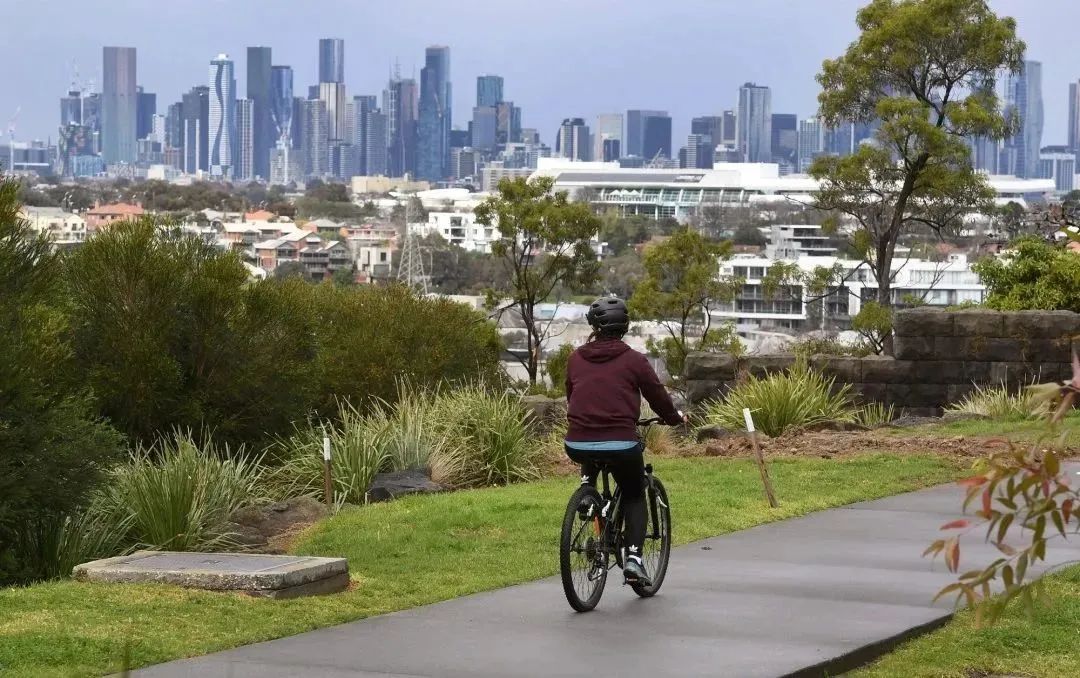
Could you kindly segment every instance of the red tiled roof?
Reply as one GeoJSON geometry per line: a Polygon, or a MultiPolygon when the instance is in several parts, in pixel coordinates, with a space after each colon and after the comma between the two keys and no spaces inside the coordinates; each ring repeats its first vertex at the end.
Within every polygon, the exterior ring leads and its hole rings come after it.
{"type": "Polygon", "coordinates": [[[96,215],[128,214],[133,215],[140,215],[145,214],[145,210],[137,205],[122,203],[115,203],[117,204],[101,205],[93,208],[87,211],[87,214],[96,215]]]}

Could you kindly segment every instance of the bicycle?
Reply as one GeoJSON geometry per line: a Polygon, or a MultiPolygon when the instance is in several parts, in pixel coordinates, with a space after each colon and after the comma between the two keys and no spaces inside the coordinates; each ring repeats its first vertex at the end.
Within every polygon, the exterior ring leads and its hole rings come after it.
{"type": "MultiPolygon", "coordinates": [[[[595,608],[603,594],[608,572],[614,566],[622,568],[625,555],[622,530],[621,491],[617,486],[612,494],[610,472],[608,465],[600,464],[599,475],[602,479],[602,492],[584,480],[570,498],[563,521],[560,544],[560,568],[564,592],[571,607],[578,612],[586,612],[595,608]]],[[[664,484],[652,472],[652,464],[646,464],[646,536],[642,551],[642,560],[650,580],[649,584],[632,583],[631,587],[638,596],[645,598],[655,595],[663,583],[668,567],[671,543],[670,508],[664,484]]],[[[663,421],[660,417],[638,421],[642,441],[649,426],[663,421]]]]}

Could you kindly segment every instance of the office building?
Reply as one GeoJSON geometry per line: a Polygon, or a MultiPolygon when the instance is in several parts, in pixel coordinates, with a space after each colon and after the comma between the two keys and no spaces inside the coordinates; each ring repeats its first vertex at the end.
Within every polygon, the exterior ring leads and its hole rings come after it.
{"type": "Polygon", "coordinates": [[[328,172],[333,178],[344,181],[348,180],[353,176],[359,175],[357,149],[353,144],[338,140],[329,140],[328,145],[329,159],[328,172]]]}
{"type": "Polygon", "coordinates": [[[686,145],[682,150],[680,156],[680,167],[696,169],[708,169],[713,167],[715,148],[710,135],[690,133],[687,139],[686,145]]]}
{"type": "Polygon", "coordinates": [[[421,88],[419,105],[417,175],[419,179],[435,182],[445,179],[448,174],[450,155],[449,137],[452,126],[452,102],[450,76],[450,48],[443,46],[433,46],[426,49],[425,64],[421,71],[421,88]]]}
{"type": "Polygon", "coordinates": [[[136,136],[137,140],[146,138],[153,132],[153,118],[156,114],[156,94],[145,92],[142,86],[136,86],[136,136]]]}
{"type": "Polygon", "coordinates": [[[702,116],[691,119],[691,134],[702,136],[704,140],[711,143],[715,146],[723,143],[723,130],[724,118],[721,116],[702,116]]]}
{"type": "Polygon", "coordinates": [[[590,133],[582,118],[566,118],[561,125],[556,140],[556,154],[560,157],[578,161],[591,161],[590,133]]]}
{"type": "Polygon", "coordinates": [[[275,148],[279,142],[284,140],[291,145],[293,130],[294,100],[293,89],[293,72],[290,66],[272,66],[269,99],[269,121],[275,148]]]}
{"type": "Polygon", "coordinates": [[[414,79],[403,79],[395,76],[389,82],[383,96],[383,111],[386,116],[388,141],[388,175],[394,177],[412,176],[416,174],[417,151],[418,88],[414,79]]]}
{"type": "Polygon", "coordinates": [[[805,174],[809,169],[815,158],[824,153],[825,141],[824,126],[820,118],[813,117],[804,119],[799,122],[797,164],[798,162],[798,172],[805,174]]]}
{"type": "Polygon", "coordinates": [[[722,127],[722,135],[717,144],[721,144],[734,146],[737,144],[738,128],[736,111],[730,110],[725,110],[721,116],[723,120],[722,127]]]}
{"type": "Polygon", "coordinates": [[[637,156],[648,160],[654,157],[658,148],[665,147],[667,151],[666,157],[670,157],[671,142],[670,135],[671,119],[666,111],[644,110],[635,109],[626,111],[626,134],[624,140],[625,154],[631,156],[637,156]],[[653,152],[649,154],[646,148],[646,138],[648,134],[653,152]],[[663,143],[663,134],[665,127],[665,118],[667,133],[666,147],[663,143]],[[660,122],[650,123],[653,118],[659,118],[660,122]]]}
{"type": "Polygon", "coordinates": [[[1068,112],[1068,126],[1067,141],[1068,147],[1080,156],[1080,82],[1069,83],[1068,112]]]}
{"type": "MultiPolygon", "coordinates": [[[[183,105],[181,101],[169,105],[165,117],[165,123],[164,144],[167,149],[183,149],[183,105]]],[[[182,169],[182,162],[177,164],[177,169],[182,169]]]]}
{"type": "Polygon", "coordinates": [[[971,162],[974,169],[991,174],[997,174],[999,161],[1001,153],[1001,141],[988,137],[978,136],[980,137],[971,137],[967,140],[972,152],[971,162]]]}
{"type": "Polygon", "coordinates": [[[481,155],[478,150],[468,147],[463,148],[453,148],[451,151],[451,179],[458,180],[473,178],[477,174],[477,170],[480,165],[481,155]]]}
{"type": "Polygon", "coordinates": [[[1075,187],[1074,183],[1076,166],[1076,155],[1075,151],[1066,146],[1050,146],[1041,148],[1040,159],[1037,178],[1054,180],[1056,192],[1062,194],[1072,191],[1075,187]]]}
{"type": "Polygon", "coordinates": [[[616,113],[598,115],[593,133],[593,159],[609,162],[618,160],[618,155],[611,156],[612,151],[617,153],[622,150],[623,128],[623,115],[616,113]]]}
{"type": "Polygon", "coordinates": [[[236,141],[233,178],[239,181],[250,181],[254,179],[254,147],[255,129],[254,102],[248,98],[236,101],[236,141]]]}
{"type": "Polygon", "coordinates": [[[133,164],[136,158],[137,118],[136,52],[133,47],[103,47],[103,89],[101,95],[101,143],[103,160],[107,164],[124,163],[133,164]]]}
{"type": "Polygon", "coordinates": [[[1006,172],[1021,178],[1034,178],[1038,175],[1043,127],[1042,66],[1041,62],[1028,60],[1024,62],[1021,73],[1006,77],[1006,111],[1015,113],[1019,121],[1019,130],[1004,146],[1004,151],[999,157],[999,172],[1006,172]]]}
{"type": "Polygon", "coordinates": [[[71,125],[82,125],[82,103],[83,101],[82,92],[77,90],[73,90],[68,92],[66,96],[60,98],[60,109],[61,113],[60,118],[62,128],[71,125]]]}
{"type": "Polygon", "coordinates": [[[182,97],[183,142],[182,169],[185,173],[192,174],[208,171],[209,147],[209,86],[197,86],[182,97]]]}
{"type": "Polygon", "coordinates": [[[301,100],[302,113],[301,124],[302,152],[304,160],[304,169],[307,176],[321,178],[329,172],[329,138],[327,134],[328,121],[325,101],[318,99],[301,100]]]}
{"type": "Polygon", "coordinates": [[[742,162],[757,163],[772,163],[772,129],[771,90],[766,86],[761,86],[748,82],[739,89],[739,105],[737,117],[737,135],[736,144],[742,162]]]}
{"type": "Polygon", "coordinates": [[[344,83],[344,39],[325,38],[319,40],[319,83],[344,83]]]}
{"type": "Polygon", "coordinates": [[[209,108],[209,134],[210,138],[209,161],[209,172],[212,177],[227,178],[231,176],[236,148],[236,87],[233,61],[225,54],[220,54],[211,61],[209,72],[210,91],[209,108]]]}
{"type": "Polygon", "coordinates": [[[656,158],[672,158],[672,119],[666,115],[655,115],[646,117],[643,123],[642,157],[647,161],[656,158]]]}
{"type": "Polygon", "coordinates": [[[496,141],[497,145],[503,146],[509,143],[517,143],[521,137],[521,109],[508,101],[501,101],[496,106],[497,125],[496,130],[496,141]]]}
{"type": "Polygon", "coordinates": [[[319,87],[319,94],[318,98],[324,102],[327,114],[327,130],[328,138],[334,140],[346,140],[346,121],[347,117],[345,85],[337,82],[320,82],[319,87]]]}
{"type": "Polygon", "coordinates": [[[504,80],[501,76],[493,75],[482,75],[477,78],[477,84],[476,107],[494,107],[503,101],[503,94],[504,80]]]}
{"type": "Polygon", "coordinates": [[[798,155],[798,135],[797,116],[793,114],[771,114],[771,135],[772,161],[788,168],[792,171],[797,171],[798,155]]]}
{"type": "Polygon", "coordinates": [[[271,112],[271,99],[273,88],[273,69],[271,47],[252,46],[247,48],[246,98],[252,101],[253,113],[253,175],[265,180],[269,178],[270,151],[274,146],[277,140],[271,112]]]}
{"type": "Polygon", "coordinates": [[[365,164],[363,170],[365,176],[384,176],[388,174],[388,138],[387,115],[378,109],[374,109],[368,112],[364,125],[363,154],[365,164]]]}
{"type": "Polygon", "coordinates": [[[361,175],[367,175],[367,129],[372,113],[378,109],[377,97],[373,95],[358,95],[353,97],[349,107],[349,129],[345,139],[356,148],[356,174],[361,175]]]}
{"type": "Polygon", "coordinates": [[[473,115],[470,124],[470,143],[466,144],[478,150],[490,153],[494,151],[497,143],[498,120],[497,109],[493,106],[478,106],[473,109],[473,115]]]}

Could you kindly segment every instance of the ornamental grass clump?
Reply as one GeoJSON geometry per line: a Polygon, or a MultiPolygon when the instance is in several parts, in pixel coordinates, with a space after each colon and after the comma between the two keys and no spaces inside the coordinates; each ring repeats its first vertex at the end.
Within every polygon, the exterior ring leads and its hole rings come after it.
{"type": "Polygon", "coordinates": [[[855,412],[850,396],[851,386],[846,384],[836,389],[834,378],[826,377],[801,363],[789,369],[760,378],[751,376],[733,388],[724,398],[705,403],[703,427],[717,426],[730,430],[741,430],[745,427],[743,411],[746,407],[751,410],[757,430],[774,438],[790,430],[830,422],[855,422],[855,412]]]}

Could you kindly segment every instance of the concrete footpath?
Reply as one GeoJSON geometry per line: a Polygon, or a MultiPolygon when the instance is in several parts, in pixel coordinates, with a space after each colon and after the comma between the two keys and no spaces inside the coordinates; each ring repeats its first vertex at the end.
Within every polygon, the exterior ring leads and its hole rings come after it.
{"type": "MultiPolygon", "coordinates": [[[[952,600],[930,603],[937,590],[954,579],[941,563],[919,557],[943,523],[958,517],[963,491],[951,485],[843,507],[695,543],[673,550],[668,576],[659,596],[639,600],[614,571],[599,607],[592,613],[576,614],[567,606],[557,577],[191,659],[163,664],[132,673],[145,678],[184,676],[261,677],[520,676],[707,676],[756,677],[838,675],[891,649],[899,641],[943,624],[951,616],[952,600]]],[[[995,559],[997,551],[973,534],[962,543],[961,569],[971,569],[995,559]]],[[[1080,539],[1053,542],[1052,565],[1080,558],[1080,539]]],[[[678,531],[678,496],[673,496],[674,530],[678,531]]],[[[1069,469],[1076,482],[1080,465],[1069,469]]],[[[536,557],[557,559],[554,551],[536,557]]]]}

